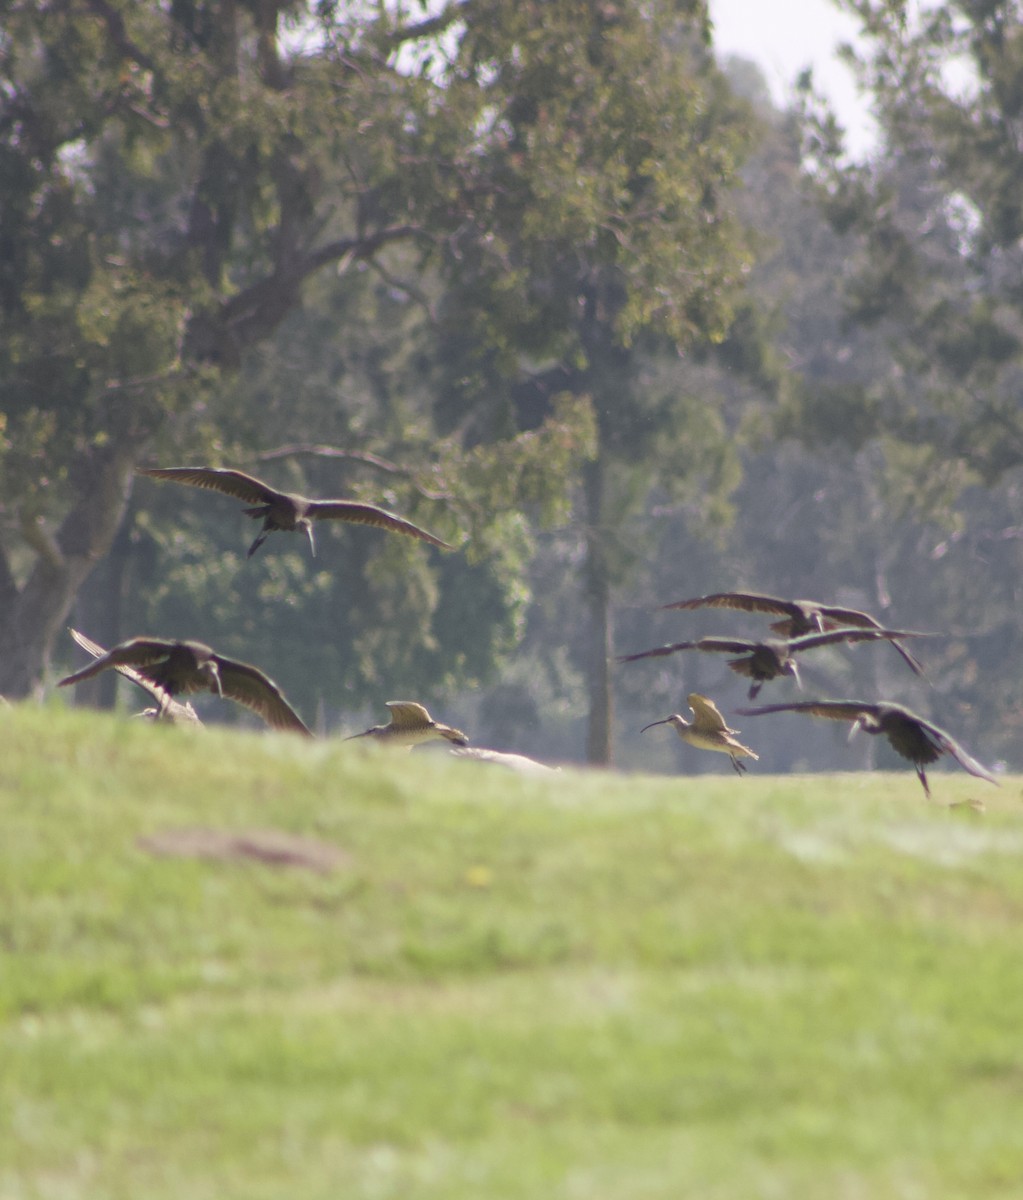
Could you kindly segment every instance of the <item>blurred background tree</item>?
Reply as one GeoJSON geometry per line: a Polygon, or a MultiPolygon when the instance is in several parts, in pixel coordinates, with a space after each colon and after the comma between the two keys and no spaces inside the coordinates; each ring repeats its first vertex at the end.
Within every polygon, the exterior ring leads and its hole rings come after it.
{"type": "Polygon", "coordinates": [[[0,687],[16,696],[40,686],[57,632],[97,563],[105,562],[78,604],[96,634],[111,642],[149,618],[167,632],[210,638],[228,654],[261,638],[278,652],[269,669],[308,694],[313,661],[338,703],[369,702],[390,686],[431,693],[485,679],[519,636],[535,528],[565,515],[583,463],[597,452],[590,357],[604,340],[625,348],[646,332],[672,345],[723,329],[743,258],[722,198],[733,180],[743,115],[728,101],[708,50],[704,4],[485,3],[367,10],[288,3],[220,5],[185,0],[171,5],[5,5],[4,238],[6,254],[2,409],[5,421],[0,687]],[[225,536],[225,505],[147,484],[128,508],[133,464],[172,457],[260,468],[290,488],[382,499],[449,537],[469,539],[459,564],[363,530],[337,531],[347,569],[331,572],[286,548],[242,569],[225,536]]]}
{"type": "MultiPolygon", "coordinates": [[[[398,695],[436,703],[477,741],[552,757],[691,771],[730,769],[640,725],[684,708],[688,690],[707,690],[727,710],[745,691],[718,656],[690,654],[612,669],[613,655],[704,633],[763,634],[767,622],[740,614],[656,612],[666,601],[736,587],[850,603],[894,623],[948,634],[920,648],[929,677],[919,682],[892,652],[865,646],[805,658],[808,693],[901,699],[947,725],[982,756],[1018,762],[1021,540],[1019,113],[1023,66],[1018,5],[842,0],[865,30],[857,67],[874,103],[880,141],[868,162],[850,160],[835,118],[805,79],[798,109],[777,111],[750,63],[716,64],[704,3],[468,0],[438,5],[134,4],[87,0],[72,4],[4,3],[0,121],[0,692],[29,694],[74,653],[59,633],[69,616],[104,643],[142,632],[200,637],[271,672],[311,723],[351,726],[398,695]],[[358,527],[323,528],[316,560],[295,539],[275,539],[248,563],[249,524],[229,499],[131,477],[138,462],[231,464],[308,495],[347,495],[385,504],[461,546],[453,555],[358,527]]],[[[852,751],[828,723],[779,719],[745,731],[765,770],[887,763],[874,738],[852,751]]]]}

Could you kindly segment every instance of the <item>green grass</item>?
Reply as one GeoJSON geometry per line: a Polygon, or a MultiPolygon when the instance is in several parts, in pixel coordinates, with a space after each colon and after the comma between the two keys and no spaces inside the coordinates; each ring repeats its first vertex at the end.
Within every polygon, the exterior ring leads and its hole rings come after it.
{"type": "Polygon", "coordinates": [[[421,751],[406,757],[367,755],[339,742],[155,728],[139,722],[27,706],[0,714],[0,1200],[391,1200],[860,1200],[1019,1197],[1023,1179],[1023,949],[1023,806],[1017,778],[997,790],[961,774],[934,772],[931,804],[911,773],[793,778],[658,778],[574,772],[536,781],[421,751]],[[347,861],[330,874],[244,862],[157,858],[138,847],[140,836],[190,827],[284,830],[340,848],[347,861]],[[986,801],[985,813],[943,805],[973,797],[986,801]]]}

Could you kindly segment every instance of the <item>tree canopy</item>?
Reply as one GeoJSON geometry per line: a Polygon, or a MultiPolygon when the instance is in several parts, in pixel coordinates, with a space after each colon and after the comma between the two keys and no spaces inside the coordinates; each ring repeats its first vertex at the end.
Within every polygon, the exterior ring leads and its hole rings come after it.
{"type": "Polygon", "coordinates": [[[916,450],[913,456],[902,453],[900,466],[914,472],[923,506],[939,504],[974,479],[990,483],[1023,460],[1023,431],[1018,395],[1023,352],[1023,280],[1021,186],[1023,179],[1018,127],[1023,105],[1023,37],[1020,5],[1012,0],[971,0],[920,7],[897,0],[842,0],[842,6],[861,19],[864,50],[847,54],[871,96],[883,141],[878,154],[868,163],[849,162],[835,118],[807,90],[807,162],[833,227],[851,236],[851,254],[844,281],[848,313],[853,320],[881,328],[889,350],[887,373],[877,373],[860,401],[860,412],[880,432],[916,450]]]}
{"type": "MultiPolygon", "coordinates": [[[[302,490],[337,491],[310,445],[343,451],[362,473],[343,476],[356,494],[402,506],[446,536],[470,536],[467,570],[490,575],[502,635],[477,640],[489,662],[515,625],[532,518],[562,514],[581,461],[595,450],[593,396],[584,381],[594,333],[625,350],[652,336],[672,347],[724,334],[744,263],[725,198],[742,148],[741,124],[709,56],[703,0],[663,0],[651,5],[468,0],[436,6],[309,6],[292,0],[32,3],[10,0],[2,5],[0,144],[0,461],[4,481],[0,544],[0,689],[19,696],[39,686],[57,633],[84,583],[123,527],[136,463],[160,458],[265,467],[302,490]]],[[[145,518],[135,492],[131,546],[171,547],[192,568],[181,577],[171,559],[151,560],[147,604],[155,615],[173,579],[211,611],[217,592],[203,572],[223,580],[235,571],[214,542],[203,555],[187,501],[149,499],[145,518]]],[[[365,549],[350,610],[412,615],[424,648],[434,643],[448,566],[420,560],[404,593],[384,565],[422,553],[390,545],[365,549]]],[[[314,574],[289,565],[267,589],[286,599],[325,589],[314,574]]],[[[373,678],[376,634],[365,628],[355,679],[373,678]]],[[[416,678],[437,677],[437,654],[425,654],[416,678]]]]}

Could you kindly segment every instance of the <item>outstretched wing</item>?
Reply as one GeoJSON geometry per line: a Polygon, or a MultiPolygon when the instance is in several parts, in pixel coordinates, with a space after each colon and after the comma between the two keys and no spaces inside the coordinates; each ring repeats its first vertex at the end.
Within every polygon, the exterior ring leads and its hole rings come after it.
{"type": "Polygon", "coordinates": [[[265,674],[253,666],[214,654],[214,660],[217,664],[223,695],[242,704],[259,715],[273,728],[298,732],[311,737],[311,732],[285,698],[277,685],[265,674]]]}
{"type": "Polygon", "coordinates": [[[745,639],[733,639],[711,636],[704,636],[694,643],[695,648],[707,652],[732,653],[740,654],[754,652],[761,643],[745,639]]]}
{"type": "Polygon", "coordinates": [[[921,718],[917,717],[918,724],[930,734],[943,750],[953,757],[962,768],[972,775],[983,779],[999,786],[999,780],[991,771],[976,760],[949,734],[942,729],[921,718]]]}
{"type": "Polygon", "coordinates": [[[385,703],[391,715],[391,724],[394,729],[409,732],[419,731],[428,729],[432,726],[433,722],[427,709],[417,702],[393,701],[385,703]]]}
{"type": "Polygon", "coordinates": [[[435,546],[446,549],[454,549],[451,545],[411,522],[387,510],[371,504],[346,500],[318,500],[310,502],[307,512],[310,517],[317,519],[334,519],[381,528],[414,537],[435,546]]]}
{"type": "Polygon", "coordinates": [[[86,635],[69,626],[69,632],[76,643],[90,654],[94,658],[102,657],[106,653],[105,649],[86,635]]]}
{"type": "MultiPolygon", "coordinates": [[[[826,623],[825,627],[830,628],[833,623],[852,627],[882,629],[881,623],[870,614],[859,610],[833,605],[818,604],[814,606],[826,623]]],[[[807,601],[797,602],[809,606],[812,602],[807,601]]]]}
{"type": "Polygon", "coordinates": [[[680,651],[696,648],[698,644],[693,641],[685,641],[671,644],[629,655],[616,656],[616,661],[622,663],[636,661],[646,658],[664,656],[680,651]]]}
{"type": "Polygon", "coordinates": [[[695,718],[694,726],[701,731],[714,732],[733,733],[738,732],[729,728],[719,710],[713,701],[697,693],[690,693],[687,699],[695,718]]]}
{"type": "Polygon", "coordinates": [[[899,639],[915,637],[934,636],[926,633],[914,631],[889,630],[878,628],[857,628],[849,627],[808,634],[789,640],[788,648],[792,653],[838,642],[876,641],[890,641],[894,643],[899,639]]]}
{"type": "Polygon", "coordinates": [[[386,702],[391,715],[391,727],[395,732],[414,733],[429,731],[457,745],[463,746],[468,745],[468,738],[462,731],[433,720],[425,707],[415,702],[386,702]]]}
{"type": "MultiPolygon", "coordinates": [[[[122,664],[114,667],[119,673],[144,691],[158,703],[160,712],[174,722],[193,724],[202,724],[191,704],[179,702],[165,689],[131,666],[122,664]]],[[[106,655],[103,647],[76,629],[70,627],[69,632],[76,643],[97,659],[106,655]]]]}
{"type": "Polygon", "coordinates": [[[804,701],[749,707],[740,707],[734,710],[737,714],[745,716],[755,716],[780,712],[801,712],[828,719],[836,720],[855,721],[866,715],[877,716],[878,706],[874,704],[856,701],[804,701]]]}
{"type": "MultiPolygon", "coordinates": [[[[147,678],[132,666],[123,663],[114,667],[120,674],[145,691],[151,697],[164,704],[173,703],[173,699],[166,690],[147,678]]],[[[96,659],[101,658],[107,653],[104,648],[90,638],[74,628],[69,628],[69,632],[76,643],[84,649],[96,659]]]]}
{"type": "Polygon", "coordinates": [[[167,658],[175,643],[167,640],[139,637],[121,643],[105,653],[101,653],[95,661],[78,671],[60,680],[57,685],[61,687],[71,685],[92,677],[107,669],[142,668],[162,661],[167,658]]]}
{"type": "Polygon", "coordinates": [[[223,493],[253,505],[271,503],[282,494],[256,478],[237,470],[200,467],[173,467],[169,468],[136,468],[136,474],[176,482],[223,493]]]}
{"type": "MultiPolygon", "coordinates": [[[[822,633],[807,634],[790,641],[790,650],[797,651],[840,641],[885,640],[889,642],[915,674],[922,676],[925,671],[917,659],[900,644],[900,639],[915,637],[940,636],[935,634],[916,631],[894,631],[884,629],[875,623],[867,627],[831,628],[822,633]]],[[[843,610],[829,609],[825,612],[852,612],[855,610],[843,610]]]]}
{"type": "Polygon", "coordinates": [[[892,647],[897,651],[906,663],[909,668],[918,676],[924,676],[925,672],[922,664],[907,650],[901,645],[899,641],[893,639],[891,642],[892,647]]]}
{"type": "Polygon", "coordinates": [[[800,616],[800,611],[794,602],[763,594],[740,592],[723,592],[671,603],[661,607],[666,610],[692,610],[705,607],[733,609],[752,612],[759,612],[796,617],[800,616]]]}

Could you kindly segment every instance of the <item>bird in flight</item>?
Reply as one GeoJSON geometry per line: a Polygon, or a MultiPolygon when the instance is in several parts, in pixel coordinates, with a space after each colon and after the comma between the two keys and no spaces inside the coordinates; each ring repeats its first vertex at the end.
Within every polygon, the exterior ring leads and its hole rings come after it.
{"type": "Polygon", "coordinates": [[[114,647],[80,670],[60,680],[58,686],[70,686],[110,668],[130,667],[169,697],[205,691],[234,700],[258,714],[273,728],[298,732],[311,737],[310,731],[271,679],[255,667],[217,654],[208,646],[199,642],[136,637],[114,647]]]}
{"type": "MultiPolygon", "coordinates": [[[[163,687],[148,678],[133,666],[122,663],[115,667],[116,671],[147,693],[156,703],[157,707],[144,710],[142,715],[168,721],[174,724],[200,726],[202,723],[190,702],[180,703],[163,687]]],[[[87,636],[74,628],[68,629],[74,641],[96,659],[103,657],[106,653],[104,648],[87,636]]]]}
{"type": "Polygon", "coordinates": [[[674,713],[664,720],[653,722],[642,728],[641,732],[659,725],[669,724],[674,727],[682,741],[697,748],[727,753],[736,772],[741,775],[748,768],[740,759],[747,758],[757,760],[760,756],[737,740],[738,730],[731,729],[712,700],[697,693],[689,693],[688,702],[695,719],[690,723],[680,714],[674,713]]]}
{"type": "Polygon", "coordinates": [[[872,735],[884,735],[894,750],[901,756],[912,762],[927,797],[931,796],[925,769],[947,753],[963,768],[972,775],[997,785],[998,781],[994,774],[970,755],[950,734],[901,705],[893,702],[809,701],[736,709],[740,715],[753,716],[779,712],[801,712],[828,719],[853,722],[850,737],[860,729],[872,735]]]}
{"type": "Polygon", "coordinates": [[[315,557],[313,523],[318,520],[332,519],[376,527],[410,536],[444,549],[454,549],[451,545],[402,517],[377,506],[359,501],[338,499],[317,500],[277,490],[252,476],[237,470],[200,467],[171,467],[167,468],[136,468],[137,474],[160,480],[167,480],[229,495],[251,506],[241,510],[253,519],[262,519],[263,524],[259,534],[249,548],[247,556],[251,557],[273,531],[305,532],[311,551],[315,557]]]}
{"type": "Polygon", "coordinates": [[[423,742],[438,738],[444,739],[458,746],[467,746],[469,740],[465,734],[459,730],[433,720],[426,708],[417,702],[405,701],[385,702],[392,717],[387,725],[376,725],[358,734],[352,735],[343,740],[365,737],[370,737],[385,744],[410,748],[423,742]]]}
{"type": "Polygon", "coordinates": [[[679,642],[617,658],[618,662],[630,662],[692,649],[717,653],[730,653],[740,656],[728,661],[730,669],[751,679],[749,698],[754,699],[765,682],[787,675],[792,677],[801,686],[795,655],[803,651],[840,642],[875,641],[929,635],[908,631],[895,631],[876,629],[842,628],[789,639],[768,639],[763,641],[707,636],[694,641],[679,642]]]}
{"type": "MultiPolygon", "coordinates": [[[[771,623],[770,628],[785,638],[796,638],[809,633],[830,631],[842,627],[866,628],[880,630],[884,627],[870,614],[859,610],[805,599],[790,600],[759,593],[727,591],[675,602],[661,606],[665,610],[695,610],[701,608],[723,608],[776,615],[784,619],[771,623]]],[[[892,644],[913,671],[920,676],[924,673],[921,664],[895,639],[892,644]]]]}

